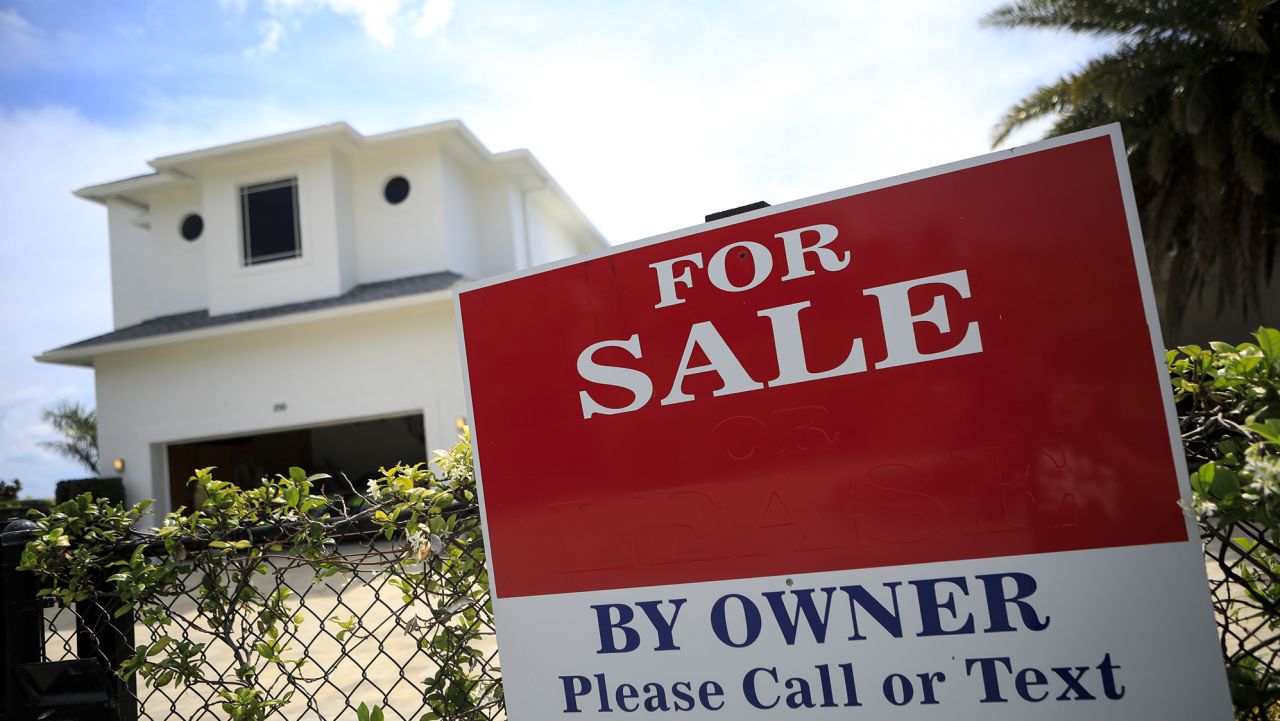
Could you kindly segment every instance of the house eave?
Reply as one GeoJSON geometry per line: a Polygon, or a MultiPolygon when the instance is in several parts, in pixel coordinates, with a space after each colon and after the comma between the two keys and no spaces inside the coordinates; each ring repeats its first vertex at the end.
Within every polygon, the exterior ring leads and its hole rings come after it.
{"type": "Polygon", "coordinates": [[[304,311],[273,317],[244,321],[205,328],[169,333],[130,340],[54,349],[33,357],[37,362],[82,367],[93,367],[95,357],[104,355],[209,339],[293,325],[318,322],[371,313],[452,301],[453,294],[451,288],[424,293],[327,308],[304,311]]]}
{"type": "Polygon", "coordinates": [[[438,137],[448,139],[450,146],[469,158],[469,162],[500,167],[511,173],[525,190],[547,190],[583,230],[582,236],[592,247],[582,248],[588,252],[609,247],[605,238],[529,150],[520,148],[499,152],[490,151],[464,123],[456,118],[409,128],[365,136],[344,122],[337,122],[305,129],[225,144],[193,151],[157,157],[148,163],[156,172],[82,188],[73,192],[78,197],[104,204],[113,199],[121,199],[144,209],[149,206],[151,190],[174,182],[190,182],[200,177],[200,169],[204,164],[266,149],[296,144],[327,141],[349,148],[373,147],[438,137]]]}
{"type": "Polygon", "coordinates": [[[72,192],[74,196],[104,205],[113,199],[120,199],[144,211],[149,210],[149,194],[151,190],[171,183],[189,181],[188,177],[178,173],[167,171],[160,171],[100,184],[82,187],[72,192]]]}
{"type": "Polygon", "coordinates": [[[253,153],[266,148],[324,139],[335,140],[345,140],[352,143],[358,142],[362,136],[344,121],[314,127],[219,145],[198,150],[157,157],[147,163],[152,167],[160,170],[198,165],[207,161],[247,153],[253,153]]]}

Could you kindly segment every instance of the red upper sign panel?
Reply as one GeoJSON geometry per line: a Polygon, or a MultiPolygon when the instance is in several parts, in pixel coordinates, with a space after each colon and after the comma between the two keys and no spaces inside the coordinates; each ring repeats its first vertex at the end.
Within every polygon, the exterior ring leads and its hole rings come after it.
{"type": "Polygon", "coordinates": [[[1111,134],[846,195],[464,291],[459,300],[496,589],[501,598],[1186,540],[1171,439],[1111,134]]]}

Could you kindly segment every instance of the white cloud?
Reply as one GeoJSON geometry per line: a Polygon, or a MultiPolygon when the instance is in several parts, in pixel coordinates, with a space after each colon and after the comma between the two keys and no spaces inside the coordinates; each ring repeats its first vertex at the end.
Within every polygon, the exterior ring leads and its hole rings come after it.
{"type": "Polygon", "coordinates": [[[413,27],[414,34],[419,37],[426,37],[435,34],[447,25],[452,18],[454,7],[454,0],[424,0],[422,7],[413,27]]]}
{"type": "Polygon", "coordinates": [[[264,21],[259,24],[259,30],[262,34],[262,38],[258,45],[245,50],[245,55],[250,58],[267,56],[276,52],[285,33],[285,27],[281,21],[273,18],[264,21]]]}
{"type": "Polygon", "coordinates": [[[398,17],[402,0],[327,0],[327,5],[333,12],[356,17],[367,36],[382,47],[389,47],[394,44],[398,17]]]}
{"type": "Polygon", "coordinates": [[[6,42],[10,42],[34,39],[37,32],[36,28],[20,15],[16,9],[0,10],[0,37],[6,42]]]}
{"type": "Polygon", "coordinates": [[[13,71],[16,67],[29,67],[39,65],[44,61],[42,42],[43,33],[22,16],[16,9],[0,9],[0,74],[5,70],[13,71]]]}
{"type": "MultiPolygon", "coordinates": [[[[263,41],[245,52],[250,56],[263,56],[275,52],[284,36],[286,21],[297,21],[299,25],[303,16],[320,10],[324,10],[355,19],[368,39],[383,48],[392,48],[396,43],[398,28],[411,26],[414,35],[421,38],[433,35],[442,30],[453,18],[454,0],[422,0],[417,8],[412,0],[265,0],[263,7],[271,18],[259,26],[263,41]]],[[[223,6],[243,14],[248,0],[222,0],[223,6]]]]}

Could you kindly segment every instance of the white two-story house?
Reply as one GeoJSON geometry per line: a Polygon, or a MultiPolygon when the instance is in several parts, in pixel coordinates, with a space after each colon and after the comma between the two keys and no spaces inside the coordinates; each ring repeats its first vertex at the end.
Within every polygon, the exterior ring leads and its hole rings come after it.
{"type": "Polygon", "coordinates": [[[356,482],[382,465],[427,459],[427,449],[451,445],[466,412],[451,290],[459,283],[603,248],[606,242],[531,154],[524,149],[492,154],[460,123],[451,121],[366,137],[343,123],[157,158],[149,174],[80,189],[76,195],[105,205],[108,214],[114,330],[43,353],[37,360],[95,369],[101,474],[122,476],[130,502],[155,497],[159,511],[192,502],[188,479],[195,467],[218,466],[218,477],[245,483],[298,464],[309,471],[342,472],[356,482]]]}

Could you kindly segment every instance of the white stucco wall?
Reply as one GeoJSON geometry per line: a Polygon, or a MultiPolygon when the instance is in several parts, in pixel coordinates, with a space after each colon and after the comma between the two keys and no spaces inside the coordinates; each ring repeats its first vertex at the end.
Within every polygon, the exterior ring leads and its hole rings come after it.
{"type": "Polygon", "coordinates": [[[352,160],[352,193],[357,241],[357,278],[364,283],[447,270],[442,182],[438,144],[431,141],[413,144],[408,147],[387,148],[356,154],[352,160]],[[410,195],[398,205],[389,204],[384,198],[383,192],[386,181],[395,176],[404,176],[410,183],[410,195]]]}
{"type": "Polygon", "coordinates": [[[147,318],[208,308],[208,300],[205,267],[206,235],[202,233],[195,241],[187,241],[180,235],[180,226],[183,219],[190,213],[202,214],[200,188],[194,183],[182,183],[159,189],[151,194],[150,217],[150,248],[152,263],[146,289],[148,299],[147,318]]]}
{"type": "Polygon", "coordinates": [[[477,175],[477,234],[483,260],[481,269],[482,276],[494,275],[526,267],[527,263],[522,251],[525,241],[520,191],[510,179],[500,172],[491,171],[477,175]]]}
{"type": "Polygon", "coordinates": [[[333,167],[333,185],[334,195],[332,205],[337,248],[338,280],[340,292],[344,293],[359,283],[358,272],[358,242],[354,206],[354,181],[350,158],[345,152],[331,151],[331,160],[333,167]]]}
{"type": "Polygon", "coordinates": [[[549,204],[549,194],[545,189],[526,193],[525,198],[525,209],[527,220],[531,265],[536,265],[579,254],[578,246],[565,224],[556,217],[555,210],[549,204]]]}
{"type": "MultiPolygon", "coordinates": [[[[450,269],[472,278],[482,277],[487,274],[479,237],[477,220],[476,183],[471,174],[460,162],[447,153],[440,153],[441,168],[444,233],[448,265],[450,269]]],[[[502,235],[509,236],[509,229],[502,235]]]]}
{"type": "Polygon", "coordinates": [[[109,257],[112,269],[112,294],[113,322],[116,328],[134,324],[151,317],[156,298],[149,290],[156,274],[152,245],[148,229],[136,226],[135,221],[145,216],[145,211],[136,206],[120,200],[107,201],[108,230],[111,238],[109,257]]]}
{"type": "Polygon", "coordinates": [[[218,315],[339,295],[342,291],[337,214],[337,187],[333,162],[327,145],[292,148],[287,152],[257,155],[208,166],[201,177],[206,229],[206,266],[210,314],[218,315]],[[245,266],[241,235],[240,191],[242,187],[286,179],[297,178],[298,208],[301,250],[300,257],[249,266],[245,266]]]}
{"type": "Polygon", "coordinates": [[[466,414],[452,303],[444,301],[358,314],[99,356],[96,365],[97,400],[103,473],[111,476],[110,459],[125,459],[124,482],[130,501],[156,497],[160,511],[168,508],[168,472],[163,447],[167,444],[418,412],[423,413],[428,450],[448,446],[455,438],[455,419],[466,414]],[[276,403],[287,404],[286,412],[273,411],[276,403]]]}

